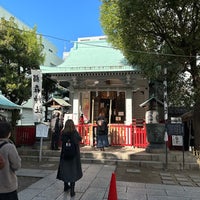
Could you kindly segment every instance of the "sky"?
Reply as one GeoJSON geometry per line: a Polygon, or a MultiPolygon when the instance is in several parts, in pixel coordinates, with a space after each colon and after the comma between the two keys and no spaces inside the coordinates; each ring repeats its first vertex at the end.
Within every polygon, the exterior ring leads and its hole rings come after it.
{"type": "Polygon", "coordinates": [[[46,39],[52,42],[58,49],[58,56],[62,57],[63,50],[69,51],[73,45],[73,41],[77,41],[77,39],[83,37],[100,36],[104,35],[102,28],[100,24],[100,7],[101,3],[100,0],[41,0],[0,0],[0,6],[1,6],[13,15],[31,28],[35,26],[37,27],[37,33],[44,35],[46,39]],[[57,38],[59,39],[52,39],[57,38]]]}

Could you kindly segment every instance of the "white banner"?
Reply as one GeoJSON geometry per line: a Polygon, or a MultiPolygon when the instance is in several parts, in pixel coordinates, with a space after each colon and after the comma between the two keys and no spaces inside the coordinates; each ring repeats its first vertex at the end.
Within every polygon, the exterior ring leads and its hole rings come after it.
{"type": "Polygon", "coordinates": [[[32,95],[33,107],[33,111],[34,117],[36,122],[41,122],[42,120],[43,113],[42,98],[42,74],[40,70],[31,70],[32,78],[32,95]]]}
{"type": "Polygon", "coordinates": [[[40,123],[36,125],[36,137],[40,137],[47,138],[48,136],[49,127],[48,124],[42,123],[40,123]]]}

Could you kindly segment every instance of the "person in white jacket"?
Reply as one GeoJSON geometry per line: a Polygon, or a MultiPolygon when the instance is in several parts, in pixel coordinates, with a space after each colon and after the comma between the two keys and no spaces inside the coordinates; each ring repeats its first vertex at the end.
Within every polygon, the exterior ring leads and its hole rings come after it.
{"type": "Polygon", "coordinates": [[[4,160],[4,166],[0,171],[0,200],[18,200],[18,193],[17,195],[18,184],[17,175],[16,177],[15,171],[21,168],[21,159],[14,144],[13,143],[9,138],[10,137],[12,128],[10,123],[4,121],[0,121],[0,144],[5,143],[0,149],[0,154],[3,156],[4,160]]]}

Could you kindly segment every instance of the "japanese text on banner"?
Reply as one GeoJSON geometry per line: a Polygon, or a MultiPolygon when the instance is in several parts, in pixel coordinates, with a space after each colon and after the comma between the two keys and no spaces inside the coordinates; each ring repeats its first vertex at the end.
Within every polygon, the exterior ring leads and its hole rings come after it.
{"type": "Polygon", "coordinates": [[[37,121],[41,121],[42,119],[42,110],[43,112],[42,107],[42,74],[40,70],[31,70],[32,76],[32,93],[33,107],[33,111],[34,115],[38,116],[37,117],[37,121]]]}

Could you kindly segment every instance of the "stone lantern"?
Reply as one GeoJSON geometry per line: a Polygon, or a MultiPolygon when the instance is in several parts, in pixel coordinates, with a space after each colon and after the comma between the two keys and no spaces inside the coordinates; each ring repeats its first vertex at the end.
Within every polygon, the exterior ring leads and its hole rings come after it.
{"type": "Polygon", "coordinates": [[[164,117],[163,112],[163,102],[159,100],[155,97],[152,97],[141,104],[140,103],[140,107],[145,107],[146,109],[145,117],[146,127],[147,139],[149,143],[149,144],[146,149],[146,152],[164,152],[165,150],[165,143],[164,139],[165,133],[165,123],[161,123],[164,121],[163,118],[164,117]]]}

